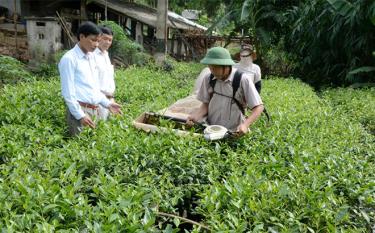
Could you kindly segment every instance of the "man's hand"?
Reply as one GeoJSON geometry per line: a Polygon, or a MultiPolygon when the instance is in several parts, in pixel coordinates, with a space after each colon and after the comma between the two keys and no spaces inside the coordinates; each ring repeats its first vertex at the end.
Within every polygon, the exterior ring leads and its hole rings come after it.
{"type": "Polygon", "coordinates": [[[110,104],[108,108],[111,113],[116,114],[122,114],[121,107],[121,105],[120,105],[115,102],[114,102],[110,104]]]}
{"type": "Polygon", "coordinates": [[[91,128],[95,128],[96,126],[95,124],[90,117],[91,116],[85,115],[84,117],[80,119],[80,123],[85,126],[89,126],[91,128]]]}
{"type": "Polygon", "coordinates": [[[243,135],[249,132],[249,130],[248,126],[244,123],[240,124],[237,128],[237,132],[241,135],[243,135]]]}
{"type": "Polygon", "coordinates": [[[197,122],[198,122],[199,119],[197,119],[197,115],[196,117],[193,113],[192,115],[190,115],[187,117],[186,124],[190,126],[192,126],[197,122]]]}
{"type": "Polygon", "coordinates": [[[250,116],[246,118],[244,122],[237,127],[237,130],[240,135],[241,135],[245,134],[249,132],[249,126],[251,125],[258,119],[262,112],[264,108],[265,107],[261,104],[253,108],[250,116]]]}

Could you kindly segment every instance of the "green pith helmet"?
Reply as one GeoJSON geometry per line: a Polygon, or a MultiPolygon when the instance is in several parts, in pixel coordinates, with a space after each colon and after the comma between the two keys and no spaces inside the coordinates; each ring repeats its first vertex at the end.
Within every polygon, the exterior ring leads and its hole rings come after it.
{"type": "Polygon", "coordinates": [[[206,55],[200,62],[200,63],[208,65],[219,65],[230,66],[235,64],[230,55],[229,51],[226,49],[222,47],[214,47],[210,49],[209,49],[206,55]]]}

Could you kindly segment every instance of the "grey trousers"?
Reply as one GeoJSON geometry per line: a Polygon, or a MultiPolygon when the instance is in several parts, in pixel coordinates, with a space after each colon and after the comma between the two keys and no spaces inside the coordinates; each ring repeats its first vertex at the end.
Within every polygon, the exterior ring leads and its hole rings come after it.
{"type": "MultiPolygon", "coordinates": [[[[66,116],[68,127],[69,135],[71,136],[75,136],[79,135],[82,131],[84,127],[79,120],[75,119],[75,118],[70,112],[68,108],[66,112],[66,116]]],[[[84,113],[91,117],[95,124],[96,123],[99,116],[99,113],[97,108],[96,110],[89,108],[81,107],[84,113]]]]}

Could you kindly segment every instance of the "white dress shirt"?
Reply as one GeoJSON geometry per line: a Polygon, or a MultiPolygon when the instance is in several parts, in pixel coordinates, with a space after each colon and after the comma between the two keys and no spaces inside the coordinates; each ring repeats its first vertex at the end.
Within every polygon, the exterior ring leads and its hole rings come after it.
{"type": "Polygon", "coordinates": [[[90,52],[86,54],[81,50],[77,43],[74,48],[68,51],[61,59],[58,66],[61,80],[62,94],[65,101],[71,114],[78,120],[84,117],[85,115],[77,101],[95,105],[99,104],[105,107],[109,106],[111,102],[106,98],[104,94],[100,92],[98,76],[98,68],[95,62],[94,54],[90,52]]]}
{"type": "Polygon", "coordinates": [[[112,65],[107,51],[102,51],[98,48],[94,51],[95,57],[95,58],[99,71],[99,78],[100,90],[106,93],[113,95],[115,88],[114,73],[114,69],[113,65],[112,65]]]}

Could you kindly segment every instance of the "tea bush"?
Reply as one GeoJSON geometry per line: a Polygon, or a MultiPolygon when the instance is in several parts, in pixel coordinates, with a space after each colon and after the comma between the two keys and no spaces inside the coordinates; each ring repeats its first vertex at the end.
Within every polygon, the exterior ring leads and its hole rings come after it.
{"type": "Polygon", "coordinates": [[[34,75],[38,77],[38,80],[47,80],[52,78],[56,78],[56,76],[59,76],[58,65],[58,64],[62,57],[68,50],[59,50],[54,56],[52,60],[48,61],[48,63],[41,63],[35,67],[32,71],[34,75]]]}
{"type": "Polygon", "coordinates": [[[232,155],[241,159],[240,165],[222,180],[215,180],[213,184],[201,194],[201,204],[198,209],[203,216],[211,216],[206,220],[218,230],[227,231],[234,229],[240,232],[248,231],[291,232],[314,232],[319,231],[328,232],[343,231],[366,232],[371,229],[371,220],[374,216],[374,176],[371,171],[374,161],[374,137],[366,133],[358,122],[346,117],[346,112],[338,111],[325,99],[319,99],[311,88],[294,80],[283,80],[273,79],[265,82],[265,99],[272,114],[273,124],[267,128],[259,127],[250,137],[250,142],[232,155]]]}
{"type": "Polygon", "coordinates": [[[346,113],[347,116],[355,122],[359,122],[373,135],[375,135],[375,88],[361,89],[342,88],[333,89],[327,90],[323,92],[323,96],[331,101],[334,107],[338,109],[338,111],[346,113]]]}
{"type": "Polygon", "coordinates": [[[16,59],[12,57],[1,55],[0,56],[0,87],[6,84],[13,84],[22,81],[28,81],[33,80],[33,78],[30,72],[26,70],[26,69],[25,65],[16,59]]]}
{"type": "Polygon", "coordinates": [[[60,92],[60,83],[56,80],[36,82],[5,87],[0,94],[0,206],[0,224],[2,231],[37,232],[49,232],[53,231],[72,232],[200,232],[205,231],[203,227],[183,222],[180,218],[166,217],[165,213],[181,216],[195,221],[216,232],[369,232],[374,223],[374,137],[366,131],[358,121],[346,117],[348,112],[337,109],[330,98],[317,96],[310,87],[297,80],[272,78],[264,81],[263,98],[268,110],[272,115],[272,123],[268,125],[264,116],[252,127],[252,133],[236,142],[210,142],[192,136],[178,137],[171,132],[150,134],[135,129],[132,125],[132,120],[143,112],[161,109],[190,93],[194,80],[203,66],[192,64],[175,64],[175,69],[170,72],[164,72],[155,67],[131,68],[116,72],[117,101],[123,104],[124,115],[99,124],[96,130],[86,129],[78,138],[66,138],[65,109],[60,92]]]}

